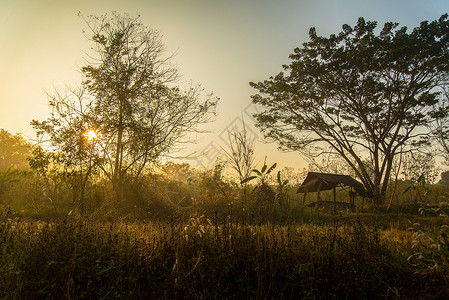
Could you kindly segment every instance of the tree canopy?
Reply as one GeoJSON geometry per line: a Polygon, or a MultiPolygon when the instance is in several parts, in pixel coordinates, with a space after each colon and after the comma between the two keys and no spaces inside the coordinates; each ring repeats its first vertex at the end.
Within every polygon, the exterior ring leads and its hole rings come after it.
{"type": "Polygon", "coordinates": [[[85,65],[80,69],[84,77],[80,91],[56,92],[50,96],[50,104],[53,109],[52,117],[43,122],[33,121],[33,125],[39,133],[47,135],[54,146],[66,154],[67,161],[78,161],[78,167],[88,162],[89,167],[84,174],[88,175],[94,165],[110,180],[119,199],[123,197],[123,186],[125,181],[138,178],[145,169],[162,155],[169,153],[188,133],[196,130],[198,125],[208,121],[215,110],[217,98],[210,94],[206,94],[200,86],[191,86],[184,90],[179,86],[177,70],[170,62],[172,55],[167,55],[159,32],[142,24],[139,18],[113,13],[111,17],[106,16],[100,17],[91,16],[84,19],[88,28],[85,34],[92,43],[92,50],[85,65]],[[86,135],[88,130],[92,130],[91,139],[86,135]]]}
{"type": "Polygon", "coordinates": [[[441,88],[447,83],[444,79],[449,69],[449,23],[447,14],[432,22],[424,21],[410,32],[405,27],[399,27],[398,23],[388,22],[378,31],[376,22],[359,18],[356,26],[343,25],[340,33],[325,37],[317,35],[315,28],[309,30],[310,41],[303,44],[303,48],[296,48],[290,56],[290,64],[283,66],[284,71],[262,82],[249,84],[259,92],[252,96],[252,101],[262,107],[262,111],[255,115],[258,126],[266,138],[278,142],[281,149],[298,151],[309,157],[317,157],[329,151],[343,158],[363,183],[367,191],[379,202],[383,201],[395,157],[401,153],[414,150],[429,143],[428,125],[435,121],[436,104],[448,100],[442,97],[441,88]]]}

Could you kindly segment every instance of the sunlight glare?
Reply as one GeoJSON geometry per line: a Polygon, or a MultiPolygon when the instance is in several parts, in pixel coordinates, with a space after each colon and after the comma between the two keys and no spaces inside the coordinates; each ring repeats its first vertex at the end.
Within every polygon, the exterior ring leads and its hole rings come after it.
{"type": "Polygon", "coordinates": [[[97,130],[92,129],[90,129],[84,133],[84,135],[88,142],[91,142],[98,139],[98,135],[96,131],[97,130]]]}

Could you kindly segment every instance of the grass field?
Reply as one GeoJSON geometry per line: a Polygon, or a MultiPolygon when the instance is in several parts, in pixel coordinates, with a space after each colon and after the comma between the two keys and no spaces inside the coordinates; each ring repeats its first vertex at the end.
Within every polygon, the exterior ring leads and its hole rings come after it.
{"type": "Polygon", "coordinates": [[[108,299],[112,298],[213,299],[441,299],[449,297],[447,217],[383,213],[359,214],[345,213],[334,215],[323,212],[314,215],[309,211],[303,211],[304,219],[275,222],[246,219],[235,219],[228,215],[197,216],[154,222],[100,222],[72,215],[54,222],[43,222],[5,211],[0,218],[0,297],[7,299],[43,298],[48,299],[77,298],[108,299]]]}

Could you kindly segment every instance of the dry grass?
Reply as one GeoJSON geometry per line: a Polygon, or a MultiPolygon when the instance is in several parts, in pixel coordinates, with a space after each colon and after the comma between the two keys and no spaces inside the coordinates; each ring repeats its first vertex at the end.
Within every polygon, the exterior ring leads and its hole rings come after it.
{"type": "Polygon", "coordinates": [[[448,297],[447,266],[447,247],[437,254],[423,253],[426,259],[432,260],[432,265],[406,258],[417,253],[412,246],[414,232],[394,228],[380,230],[355,218],[343,222],[336,218],[324,225],[290,223],[273,225],[268,223],[258,225],[242,224],[226,217],[210,220],[203,216],[177,222],[158,222],[143,224],[105,223],[101,224],[74,217],[57,223],[25,222],[3,214],[0,225],[0,272],[0,296],[7,299],[38,298],[156,298],[181,298],[258,299],[265,298],[288,299],[296,298],[313,299],[367,299],[413,297],[448,297]]]}

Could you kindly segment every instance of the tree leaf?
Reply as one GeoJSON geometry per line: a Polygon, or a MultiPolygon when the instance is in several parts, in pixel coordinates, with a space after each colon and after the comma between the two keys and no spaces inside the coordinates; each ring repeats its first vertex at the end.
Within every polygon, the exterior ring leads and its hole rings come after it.
{"type": "Polygon", "coordinates": [[[251,171],[255,173],[259,176],[262,176],[262,174],[259,170],[255,169],[254,169],[251,171]]]}
{"type": "Polygon", "coordinates": [[[244,179],[240,182],[240,184],[244,184],[258,177],[256,176],[251,176],[249,177],[248,177],[244,179]]]}
{"type": "Polygon", "coordinates": [[[276,168],[277,164],[278,163],[274,163],[267,171],[266,173],[267,175],[271,173],[271,171],[272,171],[276,168]]]}

